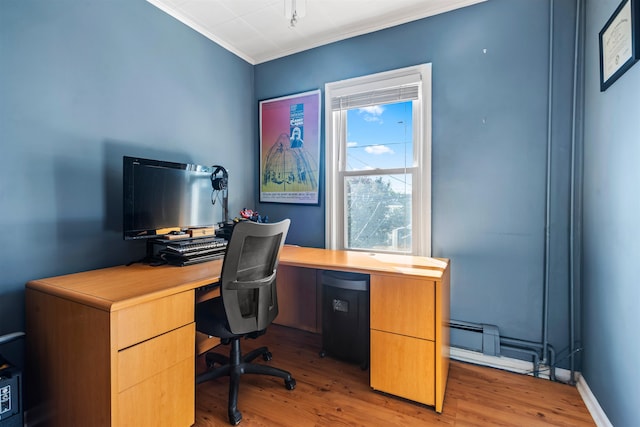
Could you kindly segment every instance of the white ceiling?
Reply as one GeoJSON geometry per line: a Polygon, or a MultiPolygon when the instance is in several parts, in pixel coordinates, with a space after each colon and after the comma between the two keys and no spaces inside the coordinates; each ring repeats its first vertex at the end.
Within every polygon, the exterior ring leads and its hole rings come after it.
{"type": "Polygon", "coordinates": [[[146,0],[150,3],[252,64],[257,64],[322,45],[416,20],[481,2],[486,0],[297,0],[298,5],[304,1],[305,15],[292,29],[284,13],[286,0],[146,0]]]}

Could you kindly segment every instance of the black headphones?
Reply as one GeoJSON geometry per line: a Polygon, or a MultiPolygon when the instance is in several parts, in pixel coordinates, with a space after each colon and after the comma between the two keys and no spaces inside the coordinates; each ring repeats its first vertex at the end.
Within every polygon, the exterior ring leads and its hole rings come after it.
{"type": "Polygon", "coordinates": [[[217,165],[211,167],[216,169],[214,171],[211,175],[211,182],[213,190],[222,191],[227,189],[228,181],[228,173],[224,167],[217,165]],[[222,172],[222,176],[218,178],[218,173],[222,172]]]}

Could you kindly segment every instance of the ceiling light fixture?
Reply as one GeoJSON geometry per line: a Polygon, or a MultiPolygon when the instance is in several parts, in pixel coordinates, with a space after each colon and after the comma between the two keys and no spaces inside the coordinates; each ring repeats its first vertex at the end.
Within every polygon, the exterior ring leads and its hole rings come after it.
{"type": "Polygon", "coordinates": [[[285,16],[289,23],[290,28],[294,28],[298,22],[299,19],[303,18],[306,14],[306,0],[284,0],[284,4],[285,16]]]}

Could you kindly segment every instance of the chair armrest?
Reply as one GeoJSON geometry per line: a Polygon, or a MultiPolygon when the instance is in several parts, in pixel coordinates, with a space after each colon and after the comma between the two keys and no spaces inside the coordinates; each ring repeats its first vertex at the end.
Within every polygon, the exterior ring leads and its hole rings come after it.
{"type": "Polygon", "coordinates": [[[25,335],[25,333],[23,332],[13,332],[15,333],[11,333],[4,335],[0,336],[0,344],[3,344],[8,343],[12,341],[25,335]]]}

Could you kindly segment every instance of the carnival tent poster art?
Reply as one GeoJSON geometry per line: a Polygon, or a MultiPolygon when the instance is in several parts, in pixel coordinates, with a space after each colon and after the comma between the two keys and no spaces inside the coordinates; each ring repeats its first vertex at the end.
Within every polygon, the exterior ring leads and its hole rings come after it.
{"type": "Polygon", "coordinates": [[[260,202],[268,202],[302,204],[319,204],[320,122],[320,89],[298,94],[267,100],[260,102],[260,152],[261,156],[260,173],[260,202]]]}

